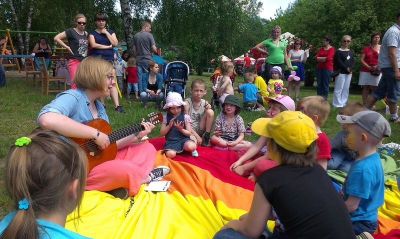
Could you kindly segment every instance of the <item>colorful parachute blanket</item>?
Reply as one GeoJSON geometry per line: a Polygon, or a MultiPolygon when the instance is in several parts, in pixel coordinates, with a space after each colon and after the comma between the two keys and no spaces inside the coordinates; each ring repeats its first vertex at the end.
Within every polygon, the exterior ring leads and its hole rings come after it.
{"type": "MultiPolygon", "coordinates": [[[[68,216],[66,227],[83,235],[94,238],[203,238],[211,238],[227,221],[238,218],[249,210],[253,195],[254,183],[243,177],[237,175],[229,170],[229,166],[237,159],[236,152],[216,150],[209,147],[198,147],[199,157],[194,157],[187,153],[180,154],[174,159],[167,158],[158,150],[155,165],[165,165],[171,168],[171,173],[162,180],[171,180],[170,188],[165,192],[152,192],[144,190],[145,185],[142,186],[138,194],[125,200],[118,199],[106,193],[97,191],[85,191],[82,206],[68,216]]],[[[158,138],[149,140],[157,149],[161,149],[165,138],[158,138]]]]}
{"type": "MultiPolygon", "coordinates": [[[[384,203],[378,210],[378,228],[374,234],[374,238],[383,239],[389,239],[400,238],[400,193],[396,182],[397,176],[400,172],[400,161],[393,158],[385,154],[381,154],[381,161],[383,166],[385,178],[385,184],[386,188],[384,194],[384,203]]],[[[341,184],[343,183],[347,173],[337,170],[328,170],[328,174],[336,181],[341,184]]]]}

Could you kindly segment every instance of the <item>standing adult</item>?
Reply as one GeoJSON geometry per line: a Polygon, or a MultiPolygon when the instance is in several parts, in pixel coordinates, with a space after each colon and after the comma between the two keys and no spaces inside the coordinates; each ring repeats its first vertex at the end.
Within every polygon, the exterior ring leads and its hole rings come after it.
{"type": "Polygon", "coordinates": [[[371,91],[375,90],[380,80],[381,76],[380,72],[375,71],[379,70],[378,65],[378,58],[381,45],[379,44],[381,36],[381,32],[374,32],[371,36],[370,45],[364,47],[361,53],[360,61],[362,66],[361,65],[359,80],[359,85],[362,86],[362,96],[363,104],[365,104],[367,100],[370,89],[371,91]]]}
{"type": "Polygon", "coordinates": [[[291,97],[293,89],[294,87],[295,96],[295,100],[299,102],[299,96],[300,82],[305,80],[305,75],[304,64],[307,60],[308,56],[308,49],[305,51],[301,49],[301,41],[297,39],[296,39],[294,43],[294,49],[291,49],[288,54],[288,58],[290,59],[292,67],[293,66],[297,66],[297,69],[295,70],[296,74],[299,78],[299,80],[295,80],[289,81],[288,86],[288,95],[291,97]]]}
{"type": "Polygon", "coordinates": [[[37,68],[40,69],[38,59],[40,57],[44,57],[46,65],[46,67],[48,67],[50,62],[50,55],[52,54],[52,50],[49,44],[47,44],[46,39],[47,38],[41,37],[40,39],[35,45],[32,51],[34,54],[35,52],[35,58],[34,58],[37,68]]]}
{"type": "Polygon", "coordinates": [[[86,23],[86,17],[82,14],[77,14],[74,19],[75,28],[69,28],[55,36],[54,39],[59,45],[65,48],[69,51],[68,60],[68,72],[70,77],[71,83],[71,89],[76,89],[76,86],[74,82],[75,73],[78,66],[83,59],[87,56],[88,44],[88,35],[85,29],[86,23]],[[68,38],[68,45],[61,39],[68,38]]]}
{"type": "Polygon", "coordinates": [[[378,100],[382,99],[387,96],[388,105],[390,113],[390,121],[398,123],[400,122],[397,112],[397,102],[400,95],[400,71],[399,67],[400,63],[400,11],[397,15],[397,22],[391,27],[387,30],[383,37],[382,41],[382,45],[378,59],[378,65],[382,72],[382,76],[380,81],[377,87],[373,92],[367,99],[365,106],[370,109],[376,102],[378,100]]]}
{"type": "Polygon", "coordinates": [[[327,101],[329,90],[329,84],[333,71],[333,59],[335,48],[331,46],[332,38],[326,34],[322,41],[322,47],[318,51],[315,57],[317,64],[316,77],[317,75],[317,95],[324,97],[327,101]]]}
{"type": "MultiPolygon", "coordinates": [[[[97,29],[89,31],[89,38],[88,36],[89,43],[92,48],[90,52],[90,56],[96,56],[106,60],[113,64],[114,58],[114,54],[113,47],[116,47],[118,45],[118,41],[116,35],[114,31],[110,29],[106,29],[106,16],[102,13],[96,13],[94,19],[97,29]]],[[[119,105],[118,92],[115,83],[112,87],[110,95],[114,102],[115,110],[121,113],[125,113],[125,110],[119,105]]],[[[100,98],[103,105],[104,105],[104,98],[100,98]]]]}
{"type": "Polygon", "coordinates": [[[341,47],[335,52],[334,59],[334,69],[339,71],[339,75],[336,77],[335,82],[334,92],[332,102],[332,104],[335,108],[344,107],[348,99],[350,83],[351,83],[352,71],[354,64],[354,56],[352,52],[349,47],[351,40],[351,36],[347,35],[343,35],[341,42],[341,47]]]}
{"type": "MultiPolygon", "coordinates": [[[[1,60],[0,62],[0,87],[5,85],[6,83],[5,71],[4,66],[3,67],[1,60]]],[[[0,42],[0,54],[4,54],[3,51],[3,44],[5,44],[5,39],[1,39],[0,42]]]]}
{"type": "MultiPolygon", "coordinates": [[[[270,79],[273,77],[269,73],[271,68],[275,66],[281,67],[281,69],[285,69],[285,64],[287,65],[288,69],[293,70],[292,66],[291,66],[287,57],[287,52],[286,43],[285,39],[280,39],[281,32],[281,28],[278,26],[274,26],[271,31],[269,38],[258,44],[254,48],[267,56],[265,60],[266,65],[263,77],[265,79],[270,79]]],[[[282,78],[283,80],[283,73],[282,78]]]]}
{"type": "Polygon", "coordinates": [[[143,92],[145,89],[143,88],[141,80],[143,76],[143,73],[147,72],[148,64],[152,57],[152,53],[157,54],[157,50],[154,39],[151,33],[151,24],[147,21],[143,21],[141,24],[141,31],[135,34],[134,39],[134,43],[133,50],[136,56],[136,63],[139,82],[138,86],[139,88],[139,93],[143,92]]]}

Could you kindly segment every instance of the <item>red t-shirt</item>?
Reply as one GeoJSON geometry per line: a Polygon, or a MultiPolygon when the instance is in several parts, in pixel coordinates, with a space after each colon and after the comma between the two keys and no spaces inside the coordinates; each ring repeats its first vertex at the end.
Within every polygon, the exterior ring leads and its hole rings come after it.
{"type": "Polygon", "coordinates": [[[322,132],[318,134],[317,143],[318,149],[319,149],[317,153],[317,161],[321,159],[325,159],[330,160],[331,156],[330,154],[331,150],[330,143],[329,139],[326,134],[322,132]]]}
{"type": "Polygon", "coordinates": [[[326,57],[326,62],[318,62],[317,67],[319,69],[324,69],[333,70],[333,58],[335,50],[334,47],[332,47],[327,50],[324,49],[324,47],[321,47],[318,51],[315,57],[316,60],[319,57],[326,57]]]}
{"type": "Polygon", "coordinates": [[[248,67],[249,66],[251,62],[250,57],[246,56],[248,57],[244,57],[244,67],[248,67]]]}
{"type": "Polygon", "coordinates": [[[135,66],[131,66],[133,67],[128,67],[126,68],[127,76],[127,82],[130,83],[138,83],[137,67],[135,66]]]}
{"type": "MultiPolygon", "coordinates": [[[[378,59],[379,53],[372,48],[370,47],[372,46],[367,46],[362,50],[361,54],[364,54],[364,60],[369,66],[374,65],[378,65],[378,59]]],[[[371,71],[363,66],[362,65],[361,70],[363,72],[369,72],[371,71]]]]}

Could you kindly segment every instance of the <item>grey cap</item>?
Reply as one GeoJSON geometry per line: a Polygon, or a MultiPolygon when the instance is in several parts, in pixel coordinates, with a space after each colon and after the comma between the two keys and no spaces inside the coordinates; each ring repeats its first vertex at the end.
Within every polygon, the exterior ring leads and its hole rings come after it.
{"type": "Polygon", "coordinates": [[[374,111],[367,110],[363,111],[357,113],[352,116],[340,115],[337,116],[337,122],[344,124],[349,124],[354,123],[358,125],[364,129],[371,134],[380,139],[384,137],[389,137],[391,134],[391,128],[387,120],[380,114],[374,111]]]}

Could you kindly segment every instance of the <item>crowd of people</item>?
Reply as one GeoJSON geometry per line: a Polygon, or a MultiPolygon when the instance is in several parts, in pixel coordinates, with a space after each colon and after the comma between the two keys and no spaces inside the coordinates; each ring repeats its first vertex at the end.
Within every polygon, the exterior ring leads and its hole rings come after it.
{"type": "MultiPolygon", "coordinates": [[[[361,55],[362,73],[359,84],[363,86],[363,103],[347,102],[355,58],[350,48],[351,36],[345,34],[341,40],[341,47],[335,51],[330,35],[325,36],[315,58],[317,62],[317,95],[299,98],[300,81],[304,81],[304,65],[310,53],[301,49],[301,41],[295,41],[293,50],[288,51],[279,26],[274,26],[269,38],[254,47],[267,56],[264,77],[258,76],[256,68],[250,64],[245,67],[244,83],[234,88],[231,76],[234,72],[234,65],[229,61],[221,62],[217,94],[221,107],[216,118],[210,103],[203,98],[207,94],[206,83],[200,79],[193,80],[190,87],[191,96],[185,99],[176,91],[163,95],[163,79],[157,63],[150,58],[156,49],[149,22],[142,22],[141,31],[135,35],[133,53],[126,51],[121,54],[113,49],[119,43],[114,31],[106,28],[106,15],[97,12],[94,19],[97,29],[85,32],[86,17],[79,13],[75,18],[76,26],[58,34],[54,39],[70,52],[68,62],[59,67],[68,68],[72,89],[62,92],[40,110],[37,119],[39,127],[27,136],[19,138],[11,148],[6,159],[5,184],[16,209],[0,221],[0,238],[43,238],[47,237],[68,238],[85,238],[64,228],[66,216],[80,204],[84,190],[99,190],[123,199],[137,194],[141,185],[159,180],[170,173],[170,168],[164,165],[155,166],[156,150],[151,143],[140,141],[156,127],[151,122],[141,121],[142,131],[112,141],[107,135],[89,122],[99,121],[107,125],[109,120],[103,99],[111,96],[118,112],[126,112],[118,103],[118,89],[127,89],[127,97],[132,91],[145,108],[149,101],[154,101],[156,108],[166,110],[159,133],[166,139],[162,152],[170,159],[180,153],[188,152],[195,157],[199,156],[196,148],[211,146],[218,150],[232,150],[237,152],[238,158],[230,167],[231,171],[256,182],[253,201],[249,212],[225,225],[213,238],[257,238],[265,231],[267,219],[277,222],[269,238],[366,238],[377,229],[378,208],[383,204],[384,186],[383,170],[377,148],[383,139],[391,135],[390,123],[379,113],[371,110],[376,101],[387,96],[390,113],[389,122],[399,122],[396,106],[400,89],[400,36],[400,12],[395,24],[384,34],[380,48],[380,33],[371,34],[371,45],[364,48],[361,55]],[[103,150],[115,150],[115,156],[89,168],[83,151],[68,138],[79,138],[89,140],[103,150]],[[340,109],[336,119],[343,129],[331,139],[321,130],[332,108],[328,102],[329,83],[333,73],[336,73],[332,105],[340,109]],[[244,110],[266,110],[266,117],[256,119],[251,126],[252,131],[261,137],[253,144],[245,139],[246,127],[240,114],[244,110]],[[347,173],[346,181],[341,187],[328,176],[326,169],[338,169],[347,173]],[[284,67],[290,71],[289,95],[285,95],[284,67]],[[242,105],[234,91],[243,93],[242,105]],[[128,76],[127,86],[123,81],[124,75],[128,76]],[[120,63],[123,70],[115,66],[120,63]],[[68,38],[68,46],[63,40],[68,38]],[[165,105],[160,104],[165,97],[165,105]]],[[[50,47],[43,38],[33,48],[36,55],[49,55],[50,47]]]]}

